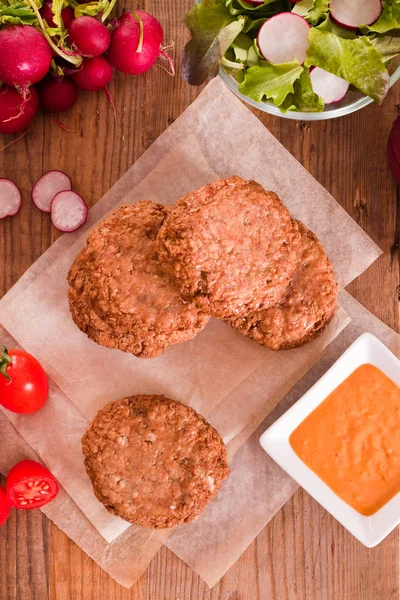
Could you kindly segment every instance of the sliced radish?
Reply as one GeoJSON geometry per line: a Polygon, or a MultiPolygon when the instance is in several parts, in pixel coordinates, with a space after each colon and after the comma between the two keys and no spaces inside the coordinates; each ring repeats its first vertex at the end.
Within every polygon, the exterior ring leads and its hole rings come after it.
{"type": "Polygon", "coordinates": [[[337,76],[318,67],[316,67],[310,70],[310,75],[313,91],[324,100],[325,104],[337,103],[344,98],[349,88],[349,83],[343,79],[338,77],[337,76]]]}
{"type": "Polygon", "coordinates": [[[21,193],[19,189],[12,181],[7,179],[1,178],[0,181],[0,219],[17,214],[19,210],[21,205],[22,199],[21,193]]]}
{"type": "Polygon", "coordinates": [[[70,178],[64,173],[57,170],[46,172],[35,184],[32,191],[32,199],[37,208],[44,212],[50,212],[51,203],[56,194],[62,191],[67,191],[72,189],[72,184],[70,178]]]}
{"type": "Polygon", "coordinates": [[[298,15],[288,12],[284,12],[276,15],[269,19],[261,28],[258,35],[258,46],[261,53],[265,59],[274,64],[288,62],[297,59],[301,65],[306,57],[306,52],[309,46],[309,42],[308,38],[310,26],[304,18],[298,15]]]}
{"type": "Polygon", "coordinates": [[[63,232],[70,232],[74,231],[83,225],[87,221],[88,208],[85,202],[80,195],[72,191],[60,191],[54,198],[51,204],[51,219],[54,227],[63,232]]]}
{"type": "Polygon", "coordinates": [[[246,3],[249,4],[257,6],[263,4],[265,0],[245,0],[246,3]]]}
{"type": "Polygon", "coordinates": [[[361,25],[370,25],[377,21],[381,14],[382,10],[382,4],[381,0],[331,0],[330,5],[330,10],[332,18],[340,25],[349,29],[356,29],[361,25]]]}

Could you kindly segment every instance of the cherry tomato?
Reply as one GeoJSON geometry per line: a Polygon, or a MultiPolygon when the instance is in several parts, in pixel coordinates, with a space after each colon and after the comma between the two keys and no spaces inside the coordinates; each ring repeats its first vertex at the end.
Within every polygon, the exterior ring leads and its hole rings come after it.
{"type": "Polygon", "coordinates": [[[0,526],[2,526],[7,520],[9,516],[10,512],[10,505],[6,494],[6,490],[1,486],[0,487],[0,526]]]}
{"type": "Polygon", "coordinates": [[[0,403],[7,409],[16,413],[26,414],[33,413],[41,409],[47,400],[48,396],[48,380],[46,374],[38,361],[31,355],[21,350],[13,350],[9,352],[3,345],[0,349],[0,403]]]}
{"type": "Polygon", "coordinates": [[[6,491],[10,505],[20,509],[32,509],[40,507],[46,504],[52,500],[57,496],[59,489],[58,482],[48,469],[38,462],[31,460],[23,460],[13,467],[9,472],[6,483],[6,491]]]}

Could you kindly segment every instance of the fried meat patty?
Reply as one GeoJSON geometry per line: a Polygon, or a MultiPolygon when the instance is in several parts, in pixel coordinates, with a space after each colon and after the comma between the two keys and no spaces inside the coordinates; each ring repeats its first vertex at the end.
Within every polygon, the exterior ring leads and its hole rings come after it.
{"type": "Polygon", "coordinates": [[[197,517],[218,491],[223,481],[229,474],[225,446],[218,432],[193,409],[174,400],[155,395],[139,395],[112,402],[99,411],[91,423],[82,439],[86,470],[92,482],[95,495],[108,511],[132,523],[155,529],[166,528],[191,521],[197,517]]]}
{"type": "Polygon", "coordinates": [[[156,253],[156,236],[169,211],[168,207],[149,201],[142,201],[132,205],[125,205],[115,210],[89,234],[86,246],[77,257],[68,274],[70,309],[74,322],[91,339],[101,345],[122,350],[143,358],[155,357],[165,351],[168,346],[189,340],[202,330],[210,318],[193,304],[182,299],[177,288],[161,268],[156,253]]]}
{"type": "Polygon", "coordinates": [[[253,312],[245,318],[232,319],[228,320],[229,324],[258,343],[273,350],[287,349],[303,345],[317,337],[331,320],[336,309],[338,292],[333,268],[325,253],[323,246],[315,235],[300,222],[297,222],[301,233],[301,260],[283,296],[277,304],[267,309],[253,312]]]}
{"type": "Polygon", "coordinates": [[[289,213],[275,193],[266,191],[256,181],[246,181],[235,175],[226,179],[216,181],[186,195],[171,210],[160,229],[157,238],[158,259],[163,263],[166,272],[177,284],[184,299],[194,301],[200,308],[218,318],[225,318],[243,316],[256,309],[270,306],[279,300],[296,268],[299,258],[300,236],[296,222],[292,220],[289,213]]]}

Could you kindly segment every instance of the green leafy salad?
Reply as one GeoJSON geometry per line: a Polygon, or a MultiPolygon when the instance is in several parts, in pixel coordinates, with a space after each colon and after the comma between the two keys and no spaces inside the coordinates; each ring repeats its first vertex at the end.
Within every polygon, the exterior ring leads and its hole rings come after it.
{"type": "Polygon", "coordinates": [[[283,112],[290,110],[310,112],[323,111],[325,105],[341,101],[349,90],[358,91],[379,103],[385,98],[389,85],[389,64],[400,52],[400,0],[301,0],[295,3],[284,0],[206,0],[196,5],[186,14],[185,23],[191,33],[191,39],[185,47],[182,64],[183,77],[192,85],[199,85],[217,75],[220,65],[237,80],[240,93],[256,101],[271,102],[283,112]]]}

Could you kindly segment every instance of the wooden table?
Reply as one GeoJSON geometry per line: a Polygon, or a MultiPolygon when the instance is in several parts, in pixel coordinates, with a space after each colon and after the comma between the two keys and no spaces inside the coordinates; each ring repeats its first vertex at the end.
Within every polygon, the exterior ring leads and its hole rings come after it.
{"type": "MultiPolygon", "coordinates": [[[[374,550],[368,550],[360,544],[303,491],[299,490],[247,550],[212,592],[188,567],[164,547],[155,558],[148,570],[130,591],[121,588],[40,512],[13,514],[7,525],[0,530],[0,600],[13,600],[205,600],[398,600],[400,594],[399,571],[400,550],[398,528],[374,550]]],[[[4,294],[57,237],[48,217],[35,208],[29,197],[33,183],[44,171],[59,168],[72,176],[75,188],[92,206],[144,151],[194,100],[199,90],[190,87],[178,76],[172,79],[159,67],[136,79],[117,74],[110,87],[117,109],[115,122],[105,94],[82,94],[75,108],[61,118],[75,132],[67,133],[58,128],[50,115],[39,115],[26,136],[0,154],[0,176],[16,181],[23,193],[23,205],[18,216],[0,221],[0,295],[4,294]]],[[[332,194],[383,250],[385,254],[348,289],[351,293],[386,324],[399,332],[400,270],[400,200],[386,162],[386,140],[400,104],[400,89],[397,85],[380,108],[374,105],[343,119],[313,123],[290,121],[255,113],[281,142],[332,194]]],[[[146,0],[134,4],[155,13],[165,27],[166,41],[175,40],[174,56],[177,63],[186,35],[181,16],[192,4],[191,0],[146,0]]],[[[0,135],[0,148],[13,138],[0,135]]]]}

